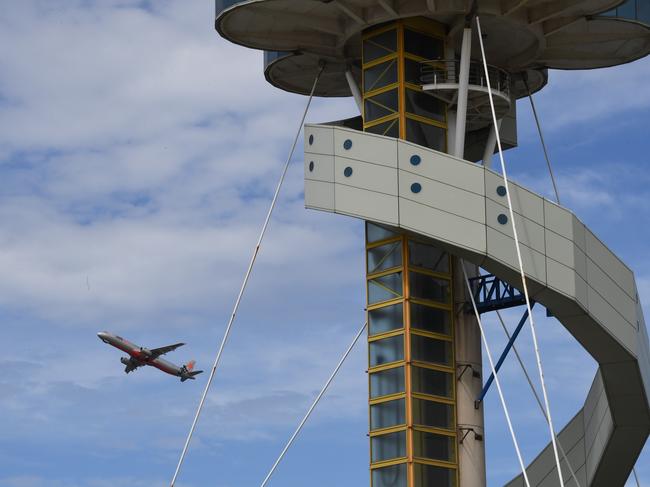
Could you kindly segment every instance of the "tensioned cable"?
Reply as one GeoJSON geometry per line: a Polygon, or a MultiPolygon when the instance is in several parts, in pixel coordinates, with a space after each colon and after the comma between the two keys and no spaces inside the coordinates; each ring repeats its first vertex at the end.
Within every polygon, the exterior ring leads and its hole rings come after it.
{"type": "Polygon", "coordinates": [[[260,487],[265,487],[270,478],[300,432],[313,411],[335,377],[357,342],[367,325],[367,321],[357,333],[352,342],[341,358],[336,367],[311,405],[307,412],[271,468],[264,480],[260,485],[260,487]]]}
{"type": "Polygon", "coordinates": [[[465,282],[467,286],[480,331],[482,340],[485,347],[488,359],[497,388],[504,413],[520,465],[526,486],[530,487],[530,484],[514,430],[503,393],[501,388],[500,381],[498,377],[498,373],[495,367],[484,330],[481,318],[477,308],[474,296],[465,267],[464,261],[460,260],[465,282]]]}
{"type": "Polygon", "coordinates": [[[632,471],[637,485],[637,487],[641,487],[640,484],[635,468],[633,467],[632,471]]]}
{"type": "Polygon", "coordinates": [[[527,79],[525,77],[523,80],[526,88],[534,117],[537,127],[543,149],[544,154],[549,172],[552,182],[556,198],[558,204],[561,204],[558,189],[552,168],[545,141],[533,99],[528,83],[527,79]]]}
{"type": "Polygon", "coordinates": [[[560,481],[560,485],[564,486],[563,476],[560,463],[555,434],[545,382],[534,322],[522,259],[520,246],[514,216],[513,207],[510,194],[506,168],[503,153],[494,103],[492,95],[489,73],[485,53],[479,17],[476,15],[478,34],[491,109],[498,147],[503,176],[513,233],[524,293],[528,312],[537,364],[541,383],[545,406],[558,474],[560,481]]]}
{"type": "MultiPolygon", "coordinates": [[[[513,342],[512,348],[530,387],[542,414],[548,423],[548,419],[545,410],[535,386],[532,381],[517,349],[513,342]]],[[[577,486],[577,487],[581,487],[573,468],[561,443],[562,442],[558,442],[558,446],[562,455],[577,486]]],[[[505,324],[500,312],[497,310],[496,312],[502,327],[509,341],[511,336],[505,324]]]]}
{"type": "Polygon", "coordinates": [[[284,166],[256,245],[254,250],[246,273],[221,342],[210,374],[202,395],[173,477],[170,486],[174,487],[177,478],[186,455],[192,437],[207,395],[221,358],[226,343],[229,336],[244,292],[246,287],[259,251],[262,241],[267,229],[272,213],[274,209],[292,157],[316,88],[317,84],[326,64],[321,64],[320,69],[314,81],[309,97],[290,151],[284,166]]]}

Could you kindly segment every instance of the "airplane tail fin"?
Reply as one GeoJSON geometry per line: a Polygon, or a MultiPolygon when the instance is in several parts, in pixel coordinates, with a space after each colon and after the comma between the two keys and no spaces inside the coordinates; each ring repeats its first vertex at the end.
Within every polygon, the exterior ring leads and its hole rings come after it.
{"type": "Polygon", "coordinates": [[[183,382],[189,379],[195,380],[195,376],[203,372],[203,370],[193,371],[196,361],[192,360],[186,364],[182,367],[182,371],[181,382],[183,382]]]}

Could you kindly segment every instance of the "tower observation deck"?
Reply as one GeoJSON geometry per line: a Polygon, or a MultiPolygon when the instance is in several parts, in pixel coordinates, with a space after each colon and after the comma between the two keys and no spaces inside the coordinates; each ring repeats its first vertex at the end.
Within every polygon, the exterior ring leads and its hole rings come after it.
{"type": "Polygon", "coordinates": [[[264,75],[272,85],[290,92],[325,97],[354,97],[360,115],[348,120],[305,126],[305,206],[366,221],[370,467],[371,487],[481,487],[486,485],[484,418],[480,400],[484,381],[479,318],[471,311],[473,295],[465,284],[485,270],[510,289],[523,289],[529,308],[531,299],[545,306],[598,362],[599,368],[583,407],[556,437],[563,457],[559,460],[554,440],[510,486],[623,486],[650,432],[650,355],[647,332],[633,273],[574,214],[490,169],[493,153],[517,146],[516,101],[546,87],[549,69],[596,69],[631,62],[650,54],[650,0],[313,0],[216,0],[216,29],[225,39],[264,52],[264,75]]]}

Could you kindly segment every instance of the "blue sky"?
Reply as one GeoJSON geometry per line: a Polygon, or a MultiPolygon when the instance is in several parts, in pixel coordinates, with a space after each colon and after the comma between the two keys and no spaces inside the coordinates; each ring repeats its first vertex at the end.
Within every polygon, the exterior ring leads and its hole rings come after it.
{"type": "MultiPolygon", "coordinates": [[[[169,483],[206,376],[184,385],[150,368],[125,376],[118,352],[103,345],[94,334],[106,328],[152,348],[181,340],[188,344],[169,357],[179,362],[194,358],[203,369],[210,366],[306,99],[271,88],[263,79],[261,54],[225,42],[213,30],[213,2],[88,0],[3,1],[0,17],[0,326],[3,332],[0,384],[0,487],[46,487],[163,486],[169,483]]],[[[178,485],[183,487],[259,485],[297,422],[364,319],[363,225],[358,221],[303,209],[301,155],[298,151],[178,485]]],[[[649,59],[613,69],[578,72],[551,72],[549,85],[536,97],[564,204],[576,212],[635,272],[642,300],[650,304],[650,262],[647,258],[650,216],[649,59]]],[[[368,485],[368,461],[365,358],[364,345],[357,347],[270,485],[368,485]]],[[[536,315],[555,423],[562,426],[581,406],[594,374],[596,365],[556,321],[536,315]]],[[[513,360],[503,368],[504,387],[526,460],[531,460],[548,440],[547,431],[513,360]]],[[[519,148],[506,153],[512,178],[550,197],[552,189],[526,100],[519,102],[519,148]]],[[[489,485],[501,485],[517,473],[518,467],[495,393],[486,401],[489,485]]],[[[316,101],[307,121],[326,121],[356,114],[352,99],[316,101]]],[[[642,485],[650,485],[650,452],[647,446],[637,465],[642,485]]],[[[486,319],[493,351],[500,350],[505,342],[493,319],[486,319]]],[[[528,331],[518,341],[534,371],[528,331]]]]}

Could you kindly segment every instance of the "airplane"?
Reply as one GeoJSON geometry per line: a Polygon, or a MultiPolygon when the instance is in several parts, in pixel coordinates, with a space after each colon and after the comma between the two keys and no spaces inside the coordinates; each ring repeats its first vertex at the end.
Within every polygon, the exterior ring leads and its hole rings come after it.
{"type": "Polygon", "coordinates": [[[123,357],[119,360],[125,365],[125,373],[129,373],[144,365],[153,366],[166,373],[180,377],[181,383],[189,379],[195,380],[195,376],[203,372],[202,370],[192,371],[195,364],[193,360],[180,367],[159,357],[184,345],[184,343],[179,343],[159,348],[149,349],[138,346],[119,336],[103,331],[97,334],[102,341],[129,354],[129,357],[123,357]]]}

